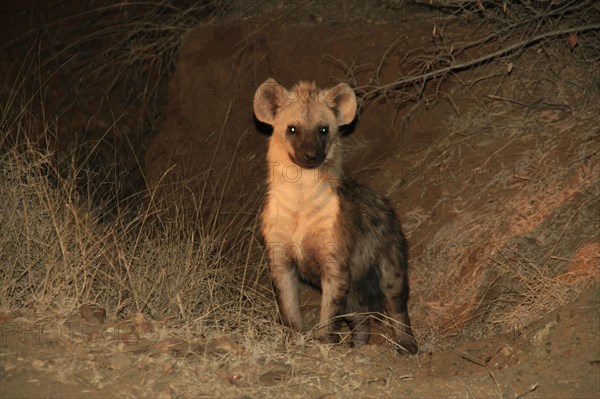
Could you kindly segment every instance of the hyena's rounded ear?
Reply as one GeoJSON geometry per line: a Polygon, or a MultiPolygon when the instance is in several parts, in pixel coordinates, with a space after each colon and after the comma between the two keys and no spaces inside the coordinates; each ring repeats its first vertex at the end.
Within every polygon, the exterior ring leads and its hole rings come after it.
{"type": "Polygon", "coordinates": [[[346,125],[351,123],[355,119],[357,108],[357,103],[355,94],[352,88],[347,83],[339,83],[339,84],[323,92],[324,98],[330,108],[333,109],[338,120],[339,125],[346,125]]]}
{"type": "Polygon", "coordinates": [[[284,103],[288,95],[287,90],[273,79],[270,78],[260,85],[255,94],[253,103],[254,111],[256,118],[263,123],[272,124],[276,114],[279,109],[284,103]]]}

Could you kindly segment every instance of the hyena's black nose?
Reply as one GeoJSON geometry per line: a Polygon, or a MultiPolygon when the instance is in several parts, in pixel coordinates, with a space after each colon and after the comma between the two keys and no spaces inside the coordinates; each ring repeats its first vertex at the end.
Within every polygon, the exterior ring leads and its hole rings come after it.
{"type": "Polygon", "coordinates": [[[313,162],[317,161],[318,157],[317,153],[314,151],[307,151],[309,152],[304,152],[303,156],[306,161],[309,162],[313,162]]]}

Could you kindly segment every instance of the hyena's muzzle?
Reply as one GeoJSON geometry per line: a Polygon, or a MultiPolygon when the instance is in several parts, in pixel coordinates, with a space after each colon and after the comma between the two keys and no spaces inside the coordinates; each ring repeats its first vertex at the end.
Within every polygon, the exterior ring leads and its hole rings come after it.
{"type": "Polygon", "coordinates": [[[311,169],[319,167],[324,161],[326,157],[327,144],[328,138],[329,128],[324,126],[320,126],[312,128],[304,129],[297,126],[288,126],[286,134],[289,143],[293,151],[289,153],[290,158],[295,164],[304,169],[311,169]]]}

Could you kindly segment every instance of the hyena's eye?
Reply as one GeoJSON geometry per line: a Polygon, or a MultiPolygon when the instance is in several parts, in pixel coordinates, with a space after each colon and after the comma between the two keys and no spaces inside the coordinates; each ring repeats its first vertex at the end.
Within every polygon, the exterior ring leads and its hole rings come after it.
{"type": "Polygon", "coordinates": [[[292,126],[288,126],[288,133],[293,134],[297,134],[299,133],[299,129],[295,126],[291,125],[292,126]]]}
{"type": "Polygon", "coordinates": [[[324,127],[320,127],[319,130],[320,134],[324,135],[328,134],[329,130],[330,129],[326,126],[322,126],[324,127]]]}

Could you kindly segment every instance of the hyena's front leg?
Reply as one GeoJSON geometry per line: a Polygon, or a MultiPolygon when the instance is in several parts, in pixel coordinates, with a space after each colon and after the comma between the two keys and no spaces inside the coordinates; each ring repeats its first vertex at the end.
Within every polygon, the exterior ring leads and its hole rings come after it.
{"type": "Polygon", "coordinates": [[[284,325],[297,331],[301,331],[302,325],[299,303],[299,277],[296,269],[291,261],[282,257],[272,256],[271,265],[271,277],[275,291],[282,321],[284,325]]]}
{"type": "Polygon", "coordinates": [[[322,293],[321,302],[320,317],[317,335],[317,339],[323,342],[331,342],[335,343],[339,342],[339,336],[333,333],[342,321],[338,316],[342,315],[345,311],[350,279],[349,275],[346,271],[341,269],[340,264],[330,264],[322,270],[321,285],[322,293]]]}

